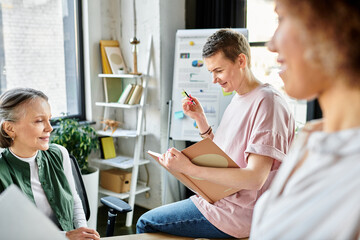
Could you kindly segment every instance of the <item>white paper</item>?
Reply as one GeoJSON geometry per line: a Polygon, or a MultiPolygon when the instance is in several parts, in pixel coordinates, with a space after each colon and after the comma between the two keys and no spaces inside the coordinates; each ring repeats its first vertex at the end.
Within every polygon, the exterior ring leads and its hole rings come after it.
{"type": "Polygon", "coordinates": [[[111,68],[113,74],[118,74],[119,69],[122,68],[124,72],[125,68],[125,66],[121,52],[119,47],[105,47],[105,51],[111,68]]]}
{"type": "Polygon", "coordinates": [[[36,207],[20,190],[17,186],[11,184],[0,196],[0,238],[8,240],[17,240],[22,239],[33,240],[46,240],[50,239],[55,240],[67,240],[63,233],[59,230],[55,224],[42,213],[36,207]]]}
{"type": "Polygon", "coordinates": [[[154,152],[150,150],[146,151],[151,155],[158,157],[162,157],[162,154],[155,152],[154,152]]]}
{"type": "Polygon", "coordinates": [[[133,159],[129,157],[118,156],[112,159],[102,160],[104,164],[125,169],[133,167],[134,163],[133,159]]]}

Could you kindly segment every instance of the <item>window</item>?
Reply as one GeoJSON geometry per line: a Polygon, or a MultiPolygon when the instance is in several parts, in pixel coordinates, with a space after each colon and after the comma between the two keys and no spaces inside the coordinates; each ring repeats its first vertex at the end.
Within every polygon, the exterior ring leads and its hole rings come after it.
{"type": "Polygon", "coordinates": [[[24,1],[16,0],[2,0],[0,7],[0,88],[1,92],[16,87],[30,87],[43,91],[49,98],[53,117],[59,117],[64,113],[77,118],[84,119],[84,95],[83,91],[84,87],[82,64],[81,28],[80,1],[66,0],[28,0],[24,1]]]}
{"type": "Polygon", "coordinates": [[[297,127],[302,127],[306,121],[307,115],[311,117],[313,114],[308,115],[307,110],[313,111],[314,105],[312,106],[304,100],[298,100],[288,97],[283,89],[283,82],[278,74],[279,68],[277,61],[277,54],[269,51],[266,46],[266,42],[270,40],[277,27],[277,15],[274,11],[275,1],[263,0],[186,0],[186,24],[187,28],[228,28],[247,28],[249,32],[249,41],[251,48],[252,59],[251,57],[252,70],[254,74],[260,81],[269,83],[283,93],[294,115],[297,127]]]}
{"type": "Polygon", "coordinates": [[[252,60],[252,70],[254,74],[260,81],[272,84],[277,89],[284,95],[294,115],[297,127],[302,127],[306,121],[307,102],[304,100],[298,100],[288,97],[283,89],[283,82],[278,74],[279,69],[279,65],[277,62],[277,53],[270,52],[265,45],[271,38],[277,27],[277,16],[274,10],[274,1],[262,0],[247,0],[246,21],[246,27],[249,31],[249,40],[251,48],[252,60]]]}

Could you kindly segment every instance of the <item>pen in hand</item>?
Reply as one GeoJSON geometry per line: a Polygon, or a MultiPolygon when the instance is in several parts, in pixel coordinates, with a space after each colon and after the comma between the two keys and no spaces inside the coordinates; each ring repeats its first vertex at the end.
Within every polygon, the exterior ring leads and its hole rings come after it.
{"type": "Polygon", "coordinates": [[[195,101],[190,97],[184,89],[183,90],[183,91],[186,95],[191,101],[193,105],[196,105],[195,101]]]}

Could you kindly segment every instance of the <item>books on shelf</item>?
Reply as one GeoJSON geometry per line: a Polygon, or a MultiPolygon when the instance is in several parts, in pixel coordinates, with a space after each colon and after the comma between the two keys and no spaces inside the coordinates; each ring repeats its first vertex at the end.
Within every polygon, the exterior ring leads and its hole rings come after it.
{"type": "Polygon", "coordinates": [[[119,42],[115,40],[100,40],[100,49],[102,64],[102,69],[104,74],[111,74],[113,73],[111,69],[110,64],[106,55],[105,48],[106,46],[113,47],[119,47],[119,42]]]}
{"type": "MultiPolygon", "coordinates": [[[[181,151],[184,155],[188,157],[193,163],[199,166],[211,167],[224,168],[238,168],[239,166],[225,153],[224,153],[211,139],[207,138],[181,151]]],[[[239,191],[240,189],[230,187],[222,185],[203,179],[191,176],[175,171],[167,169],[169,172],[187,187],[197,194],[201,196],[206,200],[211,203],[213,203],[223,198],[235,193],[239,191]]],[[[159,162],[159,158],[161,154],[150,151],[146,152],[154,159],[159,162]]]]}
{"type": "Polygon", "coordinates": [[[122,104],[126,104],[128,100],[131,95],[132,91],[134,90],[135,86],[134,84],[128,84],[125,88],[120,96],[119,100],[118,98],[118,103],[122,104]]]}
{"type": "Polygon", "coordinates": [[[125,104],[129,104],[128,103],[135,89],[135,84],[131,84],[131,88],[127,96],[126,95],[125,104]]]}
{"type": "Polygon", "coordinates": [[[120,97],[118,101],[118,103],[123,104],[128,104],[132,105],[137,104],[139,103],[141,98],[142,92],[143,87],[139,84],[128,84],[125,88],[120,97]]]}
{"type": "Polygon", "coordinates": [[[116,157],[116,153],[114,143],[114,139],[111,137],[100,137],[100,146],[101,158],[104,159],[108,159],[116,157]]]}
{"type": "Polygon", "coordinates": [[[122,85],[122,81],[118,79],[114,78],[104,78],[103,81],[104,85],[105,101],[110,103],[111,102],[117,102],[121,93],[122,85]]]}
{"type": "Polygon", "coordinates": [[[128,104],[132,105],[137,104],[139,103],[141,98],[143,87],[139,84],[138,83],[135,87],[133,92],[132,93],[128,102],[128,104]]]}

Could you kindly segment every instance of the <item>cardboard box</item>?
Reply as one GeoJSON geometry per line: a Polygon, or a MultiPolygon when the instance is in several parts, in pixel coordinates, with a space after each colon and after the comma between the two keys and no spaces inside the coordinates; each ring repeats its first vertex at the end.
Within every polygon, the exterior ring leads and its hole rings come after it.
{"type": "Polygon", "coordinates": [[[132,173],[119,169],[110,169],[108,170],[102,170],[100,173],[100,186],[105,189],[118,193],[130,192],[131,179],[132,173]]]}

